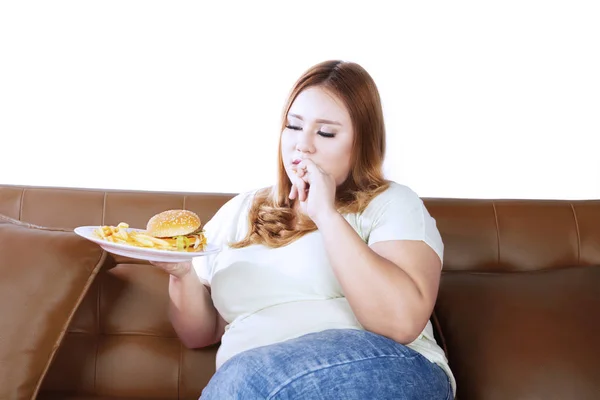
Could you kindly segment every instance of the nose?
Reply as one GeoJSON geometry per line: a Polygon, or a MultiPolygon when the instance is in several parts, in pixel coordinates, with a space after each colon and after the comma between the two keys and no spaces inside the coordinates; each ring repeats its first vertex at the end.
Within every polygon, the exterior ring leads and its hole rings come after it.
{"type": "Polygon", "coordinates": [[[296,151],[303,153],[314,153],[315,149],[313,141],[313,136],[308,132],[304,131],[299,135],[297,136],[296,151]]]}

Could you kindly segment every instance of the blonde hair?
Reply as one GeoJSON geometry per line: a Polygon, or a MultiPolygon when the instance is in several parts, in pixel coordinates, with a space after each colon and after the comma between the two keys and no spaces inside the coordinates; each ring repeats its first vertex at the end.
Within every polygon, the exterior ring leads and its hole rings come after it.
{"type": "MultiPolygon", "coordinates": [[[[289,110],[299,93],[310,87],[320,87],[335,95],[344,103],[350,114],[354,132],[354,141],[351,156],[351,170],[345,182],[336,189],[336,207],[339,213],[357,213],[364,210],[372,198],[387,188],[388,183],[383,176],[383,164],[386,147],[384,119],[379,92],[371,76],[359,64],[336,60],[321,62],[307,70],[296,82],[291,91],[283,111],[281,131],[285,129],[289,110]]],[[[229,245],[234,248],[240,248],[255,244],[260,244],[275,248],[285,246],[310,232],[316,230],[316,225],[307,216],[295,214],[293,201],[288,198],[292,185],[286,172],[281,152],[281,140],[279,141],[278,180],[277,185],[259,190],[255,196],[248,215],[249,229],[246,235],[241,241],[229,245]]]]}

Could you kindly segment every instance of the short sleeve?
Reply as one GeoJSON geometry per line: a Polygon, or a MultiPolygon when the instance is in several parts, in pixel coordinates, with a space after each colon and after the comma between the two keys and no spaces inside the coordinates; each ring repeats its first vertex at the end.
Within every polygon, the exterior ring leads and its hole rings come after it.
{"type": "Polygon", "coordinates": [[[388,189],[373,199],[363,214],[363,218],[370,227],[367,242],[370,245],[377,242],[395,240],[418,240],[423,241],[435,251],[443,262],[444,245],[435,220],[429,213],[420,197],[408,187],[393,182],[388,189]]]}
{"type": "MultiPolygon", "coordinates": [[[[230,243],[237,240],[246,233],[248,211],[252,197],[250,192],[238,194],[238,195],[227,201],[203,227],[204,234],[208,243],[220,247],[226,246],[230,243]]],[[[212,277],[214,263],[219,253],[208,255],[209,256],[195,257],[192,261],[196,272],[200,278],[205,284],[210,285],[212,277]]]]}

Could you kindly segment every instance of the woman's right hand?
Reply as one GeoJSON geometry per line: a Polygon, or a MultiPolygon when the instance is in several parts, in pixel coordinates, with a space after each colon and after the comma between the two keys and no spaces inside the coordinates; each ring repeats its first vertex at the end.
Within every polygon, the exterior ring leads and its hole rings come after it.
{"type": "Polygon", "coordinates": [[[155,266],[163,270],[173,276],[179,278],[181,278],[189,274],[192,270],[193,266],[191,261],[179,262],[180,263],[158,262],[151,261],[150,263],[155,266]]]}

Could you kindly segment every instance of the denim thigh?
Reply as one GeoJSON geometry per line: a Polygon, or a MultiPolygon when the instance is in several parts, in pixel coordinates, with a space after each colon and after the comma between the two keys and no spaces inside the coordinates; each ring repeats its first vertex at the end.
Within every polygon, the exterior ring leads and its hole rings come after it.
{"type": "Polygon", "coordinates": [[[234,356],[220,367],[202,393],[201,400],[258,399],[270,399],[274,400],[293,399],[349,400],[358,399],[388,399],[405,400],[409,399],[446,400],[453,398],[450,382],[445,372],[437,365],[431,362],[417,352],[388,338],[367,331],[348,329],[335,329],[305,335],[295,339],[246,351],[234,356]]]}

